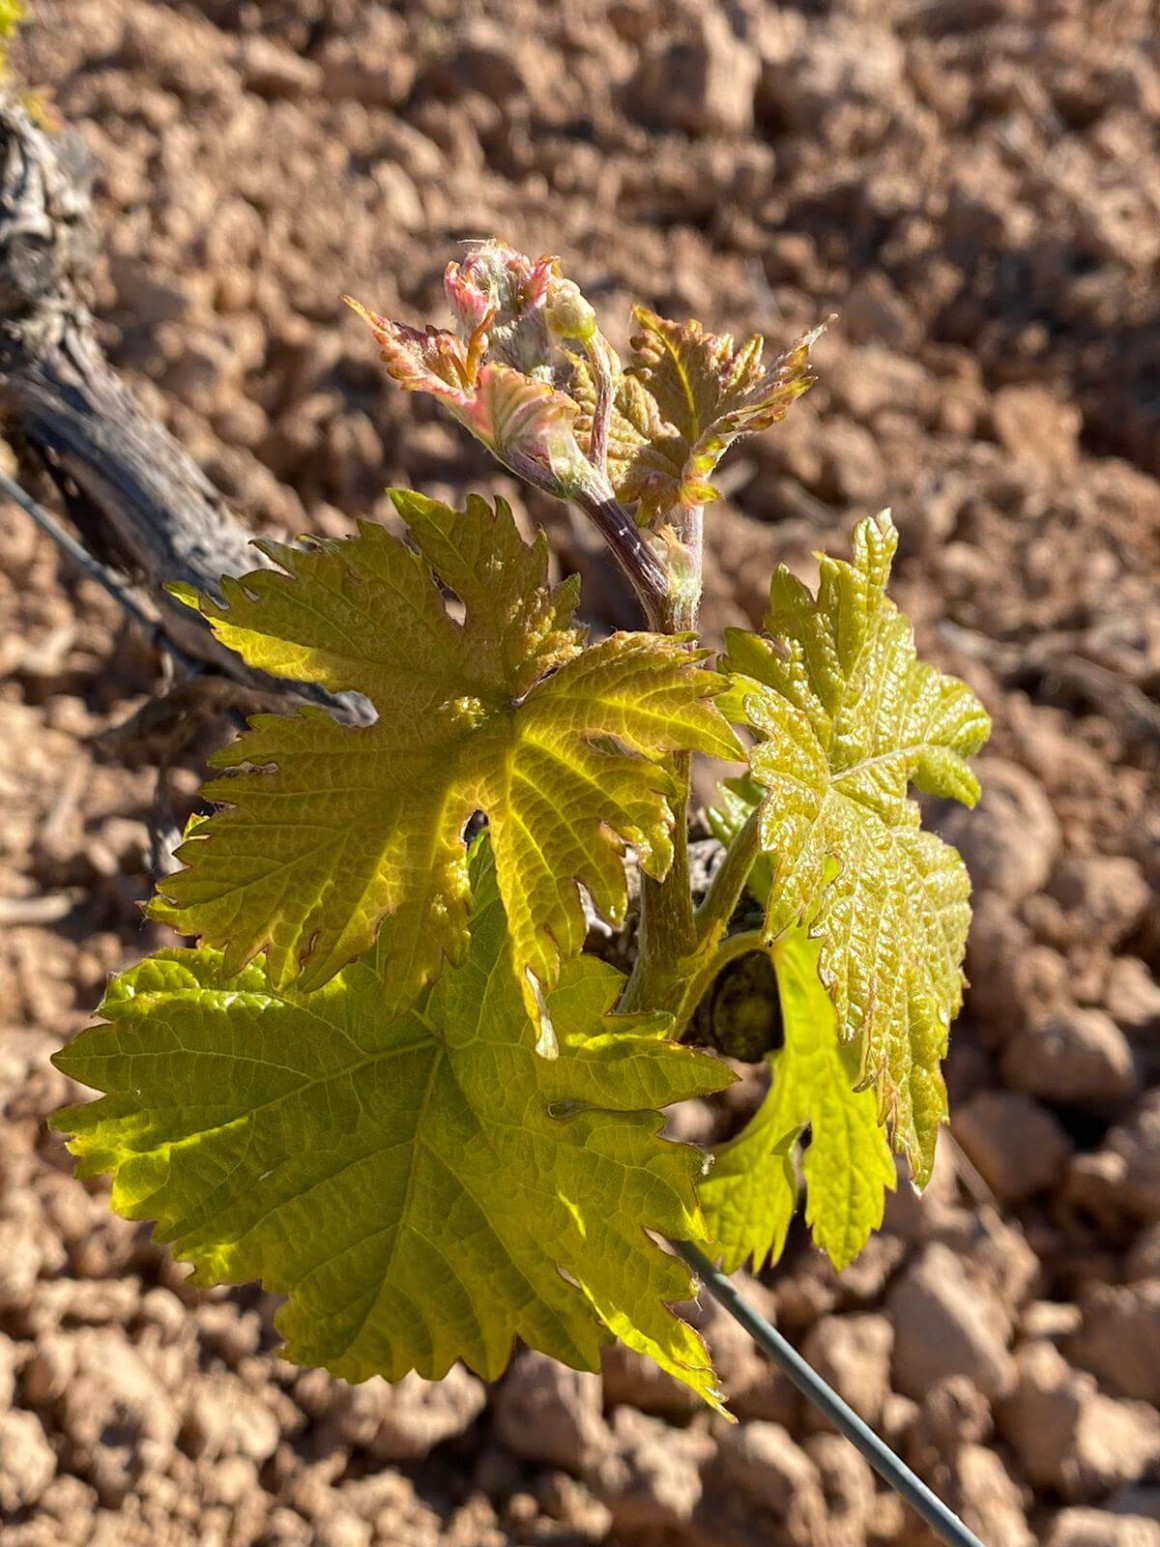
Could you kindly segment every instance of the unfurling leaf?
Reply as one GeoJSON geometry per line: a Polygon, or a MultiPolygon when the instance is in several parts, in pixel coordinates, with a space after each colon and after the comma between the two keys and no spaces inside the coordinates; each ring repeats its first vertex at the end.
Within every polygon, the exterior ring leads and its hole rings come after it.
{"type": "Polygon", "coordinates": [[[469,898],[464,829],[474,810],[487,813],[518,978],[530,1011],[557,980],[560,964],[582,947],[586,926],[577,881],[607,920],[621,920],[627,902],[622,847],[632,843],[648,873],[662,875],[670,862],[673,783],[663,755],[685,749],[737,757],[736,739],[709,701],[721,678],[696,667],[701,655],[686,640],[617,633],[582,653],[574,584],[548,586],[546,543],[524,544],[507,507],[472,498],[464,514],[413,493],[394,495],[416,548],[369,524],[353,538],[298,550],[266,543],[261,548],[285,573],[267,569],[223,585],[225,606],[193,597],[221,640],[253,666],[281,676],[364,693],[379,713],[370,727],[340,726],[324,710],[254,717],[251,730],[215,758],[215,766],[236,771],[207,785],[206,797],[226,806],[196,828],[177,853],[186,867],[164,881],[153,914],[225,951],[224,971],[235,972],[265,947],[273,986],[315,989],[371,946],[383,918],[394,918],[384,974],[392,1004],[404,1006],[466,942],[469,898]],[[456,593],[467,615],[456,623],[444,607],[436,579],[456,593]]]}
{"type": "Polygon", "coordinates": [[[502,906],[485,848],[475,862],[475,905],[468,958],[444,972],[422,1008],[388,1016],[376,951],[311,996],[275,990],[261,962],[233,977],[214,951],[163,951],[114,980],[99,1011],[106,1023],[89,1029],[55,1059],[62,1071],[107,1094],[56,1116],[85,1175],[112,1173],[114,1209],[127,1218],[157,1220],[157,1237],[196,1266],[195,1283],[260,1281],[289,1299],[277,1318],[291,1360],[320,1365],[351,1381],[416,1371],[437,1380],[460,1358],[488,1380],[502,1373],[516,1337],[576,1367],[594,1369],[609,1331],[718,1405],[713,1372],[700,1337],[666,1307],[690,1295],[689,1272],[647,1235],[705,1239],[693,1184],[702,1160],[694,1149],[661,1140],[659,1107],[719,1089],[730,1078],[719,1062],[667,1040],[664,1019],[608,1017],[622,980],[612,967],[587,959],[571,963],[547,1000],[562,1044],[556,1061],[539,1058],[512,971],[502,906]]]}
{"type": "MultiPolygon", "coordinates": [[[[704,504],[721,497],[708,479],[724,452],[739,436],[769,428],[783,418],[792,402],[814,383],[807,369],[809,351],[822,329],[807,333],[770,367],[763,366],[764,341],[756,335],[737,350],[731,336],[707,333],[695,320],[679,325],[638,306],[633,313],[639,332],[633,337],[633,353],[616,387],[610,430],[608,468],[617,497],[623,504],[638,503],[638,519],[644,522],[660,518],[678,504],[704,504]]],[[[584,410],[576,428],[582,443],[589,432],[595,393],[591,371],[585,361],[575,360],[572,391],[584,410]]]]}
{"type": "Polygon", "coordinates": [[[763,363],[763,340],[755,335],[736,351],[731,336],[709,334],[695,320],[679,325],[638,306],[632,353],[625,368],[597,326],[594,310],[573,282],[563,277],[556,257],[530,258],[499,242],[487,241],[445,271],[444,289],[460,330],[418,329],[380,316],[348,297],[343,299],[371,326],[390,375],[409,391],[431,393],[518,476],[558,497],[576,499],[587,508],[637,504],[639,524],[657,523],[678,503],[701,505],[720,496],[708,479],[721,455],[737,437],[775,425],[810,384],[807,355],[821,328],[805,335],[768,368],[763,363]]]}
{"type": "Polygon", "coordinates": [[[861,1047],[863,1081],[877,1087],[881,1113],[920,1186],[929,1178],[938,1124],[946,1117],[946,1096],[940,1068],[950,1021],[961,1005],[963,956],[969,917],[969,880],[959,854],[920,826],[920,813],[908,787],[974,804],[979,788],[965,761],[987,738],[990,720],[967,685],[917,660],[910,625],[884,594],[898,535],[886,513],[857,527],[853,565],[823,557],[817,598],[783,568],[774,575],[764,637],[730,630],[726,666],[750,686],[744,698],[748,722],[761,738],[751,754],[751,778],[766,793],[761,809],[761,847],[772,859],[773,873],[765,929],[770,942],[803,923],[820,942],[819,971],[836,1009],[840,1037],[861,1047]]]}
{"type": "Polygon", "coordinates": [[[371,326],[391,376],[409,391],[430,393],[507,467],[528,482],[561,498],[578,497],[590,491],[601,499],[608,494],[603,486],[596,488],[595,473],[576,442],[573,426],[577,415],[577,405],[546,381],[528,376],[502,363],[480,363],[488,345],[486,320],[466,342],[449,332],[436,330],[422,332],[377,315],[348,298],[348,303],[371,326]]]}

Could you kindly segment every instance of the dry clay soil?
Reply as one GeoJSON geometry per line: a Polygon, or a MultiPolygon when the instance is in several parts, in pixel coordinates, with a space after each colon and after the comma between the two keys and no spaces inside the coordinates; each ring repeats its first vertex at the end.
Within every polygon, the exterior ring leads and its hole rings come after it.
{"type": "MultiPolygon", "coordinates": [[[[346,533],[354,517],[385,516],[384,486],[407,482],[458,500],[469,486],[505,489],[470,443],[385,382],[368,339],[335,299],[346,289],[393,316],[441,320],[440,269],[462,238],[496,233],[532,252],[558,251],[624,344],[631,299],[781,344],[831,310],[840,318],[817,350],[820,384],[780,428],[725,463],[728,499],[711,513],[707,630],[759,619],[769,568],[782,560],[808,577],[815,546],[846,552],[854,519],[892,502],[903,540],[896,590],[930,656],[971,680],[996,719],[978,812],[930,814],[964,849],[977,889],[968,996],[949,1064],[954,1123],[926,1198],[898,1193],[880,1236],[840,1281],[796,1233],[783,1263],[748,1288],[821,1369],[993,1547],[1155,1547],[1160,1541],[1160,738],[1160,160],[1160,33],[1150,0],[861,0],[844,5],[678,0],[372,4],[349,0],[36,0],[14,67],[81,130],[100,164],[98,311],[110,354],[257,531],[346,533]]],[[[196,1295],[144,1230],[111,1219],[101,1185],[80,1185],[44,1118],[73,1093],[47,1060],[85,1021],[107,976],[157,943],[136,908],[147,892],[156,768],[98,742],[157,687],[159,663],[108,602],[7,506],[0,513],[0,1103],[0,1516],[4,1547],[369,1547],[373,1544],[921,1544],[930,1538],[722,1320],[698,1309],[741,1423],[727,1428],[642,1364],[613,1350],[602,1375],[573,1374],[525,1352],[494,1389],[459,1369],[444,1383],[350,1386],[279,1361],[268,1299],[254,1289],[196,1295]]],[[[586,570],[592,612],[625,622],[625,602],[567,516],[507,489],[523,518],[550,522],[567,564],[586,570]]],[[[177,806],[192,809],[199,755],[173,776],[177,806]]]]}

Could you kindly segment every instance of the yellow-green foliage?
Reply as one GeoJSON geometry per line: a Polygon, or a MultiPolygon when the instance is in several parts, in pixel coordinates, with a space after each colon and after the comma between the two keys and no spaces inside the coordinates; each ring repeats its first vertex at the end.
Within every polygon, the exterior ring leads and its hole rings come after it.
{"type": "Polygon", "coordinates": [[[385,916],[394,920],[387,976],[392,1003],[401,1007],[466,947],[470,898],[463,831],[474,810],[487,813],[518,979],[530,1014],[583,942],[587,928],[576,881],[611,922],[623,918],[627,897],[621,847],[632,842],[646,870],[662,875],[670,862],[673,785],[663,755],[680,748],[736,758],[740,745],[709,699],[722,684],[687,640],[624,632],[583,650],[584,632],[574,625],[575,585],[548,586],[546,543],[524,544],[507,507],[471,499],[464,514],[413,493],[395,497],[415,548],[369,524],[356,537],[301,551],[265,543],[264,551],[282,567],[224,583],[227,607],[194,597],[222,641],[266,672],[366,694],[379,714],[371,728],[342,726],[323,710],[255,718],[252,730],[214,761],[237,771],[207,786],[206,796],[229,806],[195,829],[178,853],[187,868],[166,880],[154,914],[224,950],[230,972],[267,947],[272,981],[311,990],[370,947],[385,916]],[[462,623],[448,614],[436,580],[453,590],[466,610],[462,623]]]}
{"type": "Polygon", "coordinates": [[[990,719],[966,684],[917,659],[910,625],[885,594],[898,535],[886,514],[858,525],[853,564],[823,557],[817,597],[783,568],[774,576],[763,636],[730,630],[725,664],[758,740],[750,759],[751,780],[761,790],[761,846],[771,863],[765,929],[771,943],[803,923],[820,943],[818,970],[835,1008],[839,1038],[859,1047],[862,1083],[877,1086],[881,1114],[920,1185],[929,1178],[937,1127],[947,1112],[941,1066],[950,1022],[961,1005],[963,956],[970,916],[968,875],[958,852],[921,827],[919,808],[908,787],[974,804],[979,787],[965,760],[986,741],[990,719]]]}
{"type": "Polygon", "coordinates": [[[0,0],[0,75],[7,71],[7,48],[27,16],[24,0],[0,0]]]}
{"type": "Polygon", "coordinates": [[[158,1220],[157,1234],[209,1284],[257,1279],[290,1297],[279,1319],[291,1359],[319,1364],[352,1381],[417,1371],[437,1379],[460,1357],[487,1379],[499,1377],[518,1337],[576,1367],[597,1369],[601,1344],[612,1332],[717,1405],[713,1371],[701,1338],[664,1304],[689,1293],[688,1272],[645,1233],[705,1240],[693,1184],[702,1160],[695,1150],[660,1140],[661,1106],[719,1089],[732,1078],[718,1061],[668,1040],[663,1017],[608,1018],[621,984],[616,970],[591,958],[570,963],[548,1001],[561,1046],[556,1060],[541,1058],[511,970],[509,939],[490,856],[481,844],[472,865],[475,897],[470,946],[463,964],[446,970],[421,1010],[385,1014],[382,972],[387,945],[310,995],[275,990],[259,962],[231,976],[215,951],[162,951],[114,981],[99,1012],[106,1022],[83,1033],[56,1061],[65,1072],[107,1094],[58,1115],[86,1174],[112,1173],[114,1207],[128,1218],[158,1220]]]}

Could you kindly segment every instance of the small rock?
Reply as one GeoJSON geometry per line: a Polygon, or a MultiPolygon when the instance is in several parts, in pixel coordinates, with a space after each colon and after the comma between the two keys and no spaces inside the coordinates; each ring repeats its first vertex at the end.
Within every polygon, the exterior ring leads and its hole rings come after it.
{"type": "Polygon", "coordinates": [[[1037,941],[1028,926],[1013,914],[1012,905],[1000,896],[979,894],[968,939],[966,967],[971,986],[971,1010],[986,1046],[1000,1045],[1027,1026],[1029,1019],[1072,1003],[1070,971],[1066,958],[1056,950],[1037,941]]]}
{"type": "Polygon", "coordinates": [[[577,1547],[582,1543],[598,1544],[606,1538],[613,1524],[612,1512],[593,1495],[585,1485],[565,1472],[553,1471],[540,1474],[536,1482],[536,1497],[541,1509],[553,1519],[562,1522],[571,1528],[577,1547]]]}
{"type": "Polygon", "coordinates": [[[381,193],[383,211],[393,226],[403,231],[421,230],[426,220],[422,200],[414,183],[404,169],[389,161],[382,161],[374,168],[372,176],[381,193]]]}
{"type": "Polygon", "coordinates": [[[355,24],[334,29],[322,38],[315,54],[323,74],[323,92],[331,100],[351,98],[372,107],[394,107],[401,103],[413,84],[416,66],[413,54],[405,45],[405,24],[399,15],[376,8],[361,7],[355,24]]]}
{"type": "Polygon", "coordinates": [[[836,419],[827,424],[821,435],[822,467],[819,481],[822,497],[834,503],[868,505],[880,500],[885,490],[887,481],[886,469],[875,436],[863,426],[853,422],[836,419]]]}
{"type": "Polygon", "coordinates": [[[1044,1547],[1160,1547],[1160,1524],[1152,1520],[1126,1514],[1118,1514],[1090,1508],[1073,1508],[1063,1510],[1056,1516],[1044,1547]]]}
{"type": "Polygon", "coordinates": [[[1083,1326],[1066,1350],[1070,1358],[1093,1373],[1115,1393],[1160,1405],[1160,1279],[1124,1285],[1092,1285],[1082,1296],[1083,1326]]]}
{"type": "Polygon", "coordinates": [[[824,1499],[828,1532],[826,1540],[833,1547],[861,1547],[870,1532],[876,1509],[876,1492],[873,1472],[861,1455],[844,1437],[837,1434],[816,1434],[806,1441],[804,1449],[819,1473],[824,1499]]]}
{"type": "Polygon", "coordinates": [[[243,1455],[234,1455],[221,1459],[206,1478],[204,1485],[206,1497],[213,1502],[236,1508],[245,1498],[253,1498],[262,1492],[258,1476],[258,1467],[254,1461],[243,1455]]]}
{"type": "Polygon", "coordinates": [[[16,1382],[16,1372],[24,1362],[23,1354],[19,1346],[4,1334],[0,1332],[0,1412],[11,1405],[14,1397],[16,1382]]]}
{"type": "Polygon", "coordinates": [[[162,1287],[153,1287],[141,1297],[139,1311],[142,1320],[157,1329],[164,1343],[177,1343],[192,1334],[192,1326],[185,1307],[179,1298],[172,1291],[162,1287]]]}
{"type": "Polygon", "coordinates": [[[1042,1340],[1054,1343],[1058,1346],[1078,1332],[1082,1324],[1082,1313],[1078,1307],[1070,1303],[1056,1301],[1038,1300],[1026,1306],[1019,1320],[1019,1333],[1024,1340],[1042,1340]]]}
{"type": "Polygon", "coordinates": [[[848,337],[856,344],[878,343],[890,349],[901,349],[906,346],[915,326],[914,313],[884,275],[877,271],[872,271],[851,289],[841,309],[841,322],[848,337]]]}
{"type": "Polygon", "coordinates": [[[497,1392],[495,1402],[495,1429],[502,1442],[518,1457],[536,1464],[555,1466],[578,1475],[585,1473],[610,1446],[610,1433],[602,1415],[601,1379],[598,1374],[573,1370],[541,1353],[529,1351],[517,1359],[497,1392]]]}
{"type": "Polygon", "coordinates": [[[1117,957],[1110,967],[1104,999],[1106,1010],[1128,1035],[1143,1037],[1160,1029],[1160,986],[1145,964],[1136,957],[1117,957]]]}
{"type": "Polygon", "coordinates": [[[1069,917],[1078,921],[1080,938],[1086,946],[1101,945],[1112,947],[1134,930],[1151,904],[1151,890],[1138,864],[1128,856],[1070,855],[1063,859],[1051,880],[1049,893],[1069,917]]]}
{"type": "Polygon", "coordinates": [[[828,382],[834,400],[855,419],[864,423],[870,422],[883,410],[905,410],[917,414],[933,392],[933,379],[918,361],[897,355],[880,345],[871,344],[845,350],[840,363],[841,367],[828,382]]]}
{"type": "Polygon", "coordinates": [[[1066,472],[1076,464],[1083,416],[1078,407],[1044,386],[1028,383],[1002,387],[992,400],[991,416],[996,438],[1015,457],[1034,461],[1060,472],[1066,472]]]}
{"type": "Polygon", "coordinates": [[[908,1441],[920,1419],[921,1412],[920,1405],[912,1399],[892,1391],[884,1404],[880,1426],[882,1434],[894,1448],[899,1449],[908,1441]]]}
{"type": "Polygon", "coordinates": [[[769,61],[762,78],[762,103],[780,114],[795,130],[817,131],[845,105],[891,109],[899,98],[905,64],[905,49],[888,27],[838,14],[812,24],[781,62],[769,61]]]}
{"type": "MultiPolygon", "coordinates": [[[[0,1311],[24,1311],[29,1305],[37,1279],[44,1264],[44,1253],[30,1226],[32,1222],[30,1216],[35,1209],[34,1199],[27,1199],[28,1210],[0,1218],[0,1311]]],[[[10,1205],[9,1200],[5,1200],[6,1211],[10,1205]]]]}
{"type": "Polygon", "coordinates": [[[87,1522],[97,1509],[98,1501],[95,1491],[72,1474],[65,1472],[58,1472],[38,1501],[39,1511],[61,1523],[77,1521],[87,1522]]]}
{"type": "Polygon", "coordinates": [[[1014,1314],[1033,1294],[1041,1275],[1040,1262],[1018,1224],[1007,1219],[992,1204],[980,1203],[974,1207],[961,1209],[937,1236],[968,1267],[972,1280],[984,1294],[993,1294],[1006,1321],[1014,1322],[1014,1314]]]}
{"type": "Polygon", "coordinates": [[[262,35],[253,35],[244,39],[238,51],[237,62],[246,89],[258,96],[269,99],[291,98],[318,93],[323,77],[321,68],[316,62],[300,55],[262,35]]]}
{"type": "Polygon", "coordinates": [[[906,1243],[883,1229],[873,1234],[860,1254],[838,1277],[841,1293],[841,1308],[852,1308],[879,1302],[893,1274],[901,1266],[907,1255],[906,1243]]]}
{"type": "Polygon", "coordinates": [[[985,1395],[993,1398],[1009,1387],[1013,1366],[1004,1339],[1005,1318],[1000,1303],[983,1296],[967,1276],[957,1255],[938,1242],[930,1244],[892,1289],[887,1304],[895,1335],[893,1363],[895,1385],[900,1392],[920,1399],[935,1382],[948,1375],[964,1375],[985,1395]]]}
{"type": "Polygon", "coordinates": [[[1054,1187],[1065,1171],[1074,1147],[1055,1116],[1033,1099],[1010,1091],[983,1091],[956,1109],[952,1116],[952,1131],[966,1154],[1001,1201],[1014,1202],[1054,1187]]]}
{"type": "Polygon", "coordinates": [[[1127,1282],[1131,1283],[1152,1278],[1160,1279],[1160,1222],[1141,1229],[1133,1241],[1124,1261],[1124,1276],[1127,1282]]]}
{"type": "Polygon", "coordinates": [[[86,1328],[74,1334],[58,1337],[56,1381],[59,1394],[61,1425],[72,1445],[79,1469],[92,1480],[104,1504],[116,1508],[141,1472],[164,1469],[172,1454],[181,1422],[172,1394],[119,1329],[86,1328]]]}
{"type": "MultiPolygon", "coordinates": [[[[939,1143],[936,1148],[934,1167],[930,1180],[922,1192],[909,1185],[901,1185],[885,1196],[884,1228],[893,1237],[910,1244],[923,1243],[953,1227],[962,1215],[958,1166],[955,1149],[952,1145],[939,1143]]],[[[899,1165],[900,1178],[905,1174],[899,1165]]]]}
{"type": "MultiPolygon", "coordinates": [[[[262,1540],[271,1547],[312,1547],[313,1539],[312,1527],[296,1511],[286,1508],[277,1508],[271,1513],[262,1540]]],[[[108,1547],[114,1547],[111,1540],[108,1547]]]]}
{"type": "Polygon", "coordinates": [[[1015,1450],[1022,1473],[1037,1488],[1055,1489],[1067,1502],[1085,1502],[1140,1479],[1160,1458],[1160,1415],[1142,1403],[1116,1400],[1100,1392],[1093,1376],[1073,1370],[1054,1346],[1043,1342],[1024,1345],[1016,1355],[1016,1383],[1014,1391],[996,1410],[1000,1433],[1015,1450]]]}
{"type": "Polygon", "coordinates": [[[365,1475],[349,1479],[341,1485],[340,1495],[346,1506],[363,1518],[374,1522],[377,1541],[384,1544],[407,1543],[434,1543],[440,1535],[439,1519],[420,1498],[411,1479],[392,1468],[380,1468],[365,1475]]]}
{"type": "Polygon", "coordinates": [[[209,1374],[201,1377],[193,1387],[188,1411],[182,1430],[182,1444],[187,1453],[212,1460],[222,1456],[239,1454],[260,1464],[270,1458],[277,1449],[281,1436],[278,1418],[257,1392],[250,1391],[237,1377],[226,1374],[209,1374]]]}
{"type": "Polygon", "coordinates": [[[456,1364],[441,1381],[426,1381],[412,1371],[393,1384],[376,1377],[357,1386],[335,1381],[324,1395],[326,1416],[341,1444],[363,1447],[383,1463],[423,1460],[434,1447],[465,1432],[487,1405],[484,1384],[461,1365],[456,1364]]]}
{"type": "Polygon", "coordinates": [[[964,1443],[982,1443],[990,1436],[991,1416],[987,1401],[967,1377],[957,1374],[938,1381],[925,1394],[918,1419],[911,1432],[910,1442],[920,1460],[920,1469],[929,1470],[940,1461],[951,1460],[964,1443]]]}
{"type": "Polygon", "coordinates": [[[815,1369],[862,1418],[872,1425],[877,1424],[889,1390],[894,1334],[890,1321],[884,1316],[876,1314],[826,1316],[812,1328],[803,1345],[803,1354],[815,1369]]]}
{"type": "Polygon", "coordinates": [[[1142,1099],[1129,1119],[1111,1131],[1102,1150],[1093,1155],[1079,1155],[1073,1160],[1068,1179],[1069,1192],[1076,1201],[1095,1210],[1127,1214],[1148,1222],[1160,1222],[1160,1091],[1153,1091],[1142,1099]]]}
{"type": "Polygon", "coordinates": [[[952,540],[962,511],[968,500],[968,489],[962,476],[956,470],[943,477],[934,477],[924,485],[907,508],[897,515],[900,552],[907,557],[923,554],[935,554],[952,540]]]}
{"type": "Polygon", "coordinates": [[[989,1547],[1036,1547],[1036,1538],[1028,1526],[1022,1490],[996,1451],[979,1444],[967,1443],[961,1446],[953,1462],[954,1491],[964,1523],[989,1547]]]}
{"type": "Polygon", "coordinates": [[[627,1407],[617,1408],[612,1420],[613,1448],[600,1457],[586,1480],[594,1495],[609,1508],[617,1532],[660,1531],[691,1520],[703,1493],[701,1469],[713,1457],[716,1448],[712,1437],[699,1428],[676,1429],[627,1407]]]}
{"type": "Polygon", "coordinates": [[[261,1336],[261,1321],[254,1312],[242,1312],[237,1305],[229,1301],[216,1302],[211,1300],[200,1304],[195,1308],[194,1315],[201,1339],[231,1367],[237,1367],[246,1358],[257,1353],[261,1336]]]}
{"type": "Polygon", "coordinates": [[[984,792],[976,808],[971,812],[954,802],[939,808],[935,824],[945,840],[958,848],[969,870],[975,891],[984,896],[995,895],[1015,904],[1043,887],[1051,874],[1062,842],[1059,821],[1038,780],[1022,766],[997,757],[982,757],[975,765],[984,792]]]}
{"type": "Polygon", "coordinates": [[[371,1524],[349,1510],[336,1508],[329,1511],[316,1522],[316,1531],[312,1547],[371,1547],[374,1533],[371,1524]]]}
{"type": "Polygon", "coordinates": [[[453,101],[473,92],[499,105],[505,105],[528,94],[531,81],[522,50],[513,46],[512,36],[492,19],[478,17],[470,21],[461,31],[447,52],[434,59],[424,68],[414,86],[417,96],[431,95],[453,101]]]}
{"type": "Polygon", "coordinates": [[[56,1456],[36,1414],[19,1409],[0,1411],[0,1518],[36,1504],[52,1481],[56,1470],[56,1456]]]}
{"type": "Polygon", "coordinates": [[[724,1481],[754,1506],[783,1521],[808,1498],[820,1496],[820,1476],[813,1462],[780,1425],[757,1420],[725,1429],[719,1440],[716,1470],[724,1481]]]}
{"type": "Polygon", "coordinates": [[[666,38],[647,48],[625,92],[625,109],[643,123],[696,135],[717,133],[740,135],[752,129],[755,91],[761,65],[755,53],[735,36],[723,10],[709,6],[690,14],[687,30],[677,37],[666,38]]]}
{"type": "Polygon", "coordinates": [[[1018,1035],[1005,1049],[1001,1066],[1004,1079],[1017,1089],[1053,1102],[1097,1107],[1127,1099],[1139,1089],[1139,1076],[1129,1042],[1111,1017],[1101,1010],[1073,1007],[1052,1012],[1018,1035]]]}
{"type": "Polygon", "coordinates": [[[697,1412],[703,1405],[700,1398],[693,1390],[659,1367],[654,1360],[628,1347],[618,1340],[604,1348],[602,1360],[603,1397],[606,1406],[627,1405],[644,1412],[664,1417],[679,1418],[697,1412]]]}

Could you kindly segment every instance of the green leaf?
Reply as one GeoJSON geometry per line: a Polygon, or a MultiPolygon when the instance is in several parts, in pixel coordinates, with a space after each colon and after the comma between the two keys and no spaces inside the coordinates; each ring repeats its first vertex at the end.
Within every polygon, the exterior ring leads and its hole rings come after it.
{"type": "Polygon", "coordinates": [[[858,525],[853,564],[822,557],[817,597],[783,568],[774,575],[764,637],[730,630],[726,667],[750,682],[745,704],[749,722],[761,739],[750,756],[751,778],[762,789],[761,846],[774,865],[765,930],[771,942],[801,923],[820,941],[819,971],[836,1009],[840,1037],[863,1047],[863,1082],[877,1087],[881,1111],[919,1186],[929,1178],[937,1129],[947,1110],[940,1066],[950,1021],[961,1005],[963,956],[969,919],[969,880],[957,852],[920,827],[920,813],[908,786],[974,804],[979,786],[964,760],[981,746],[991,728],[988,717],[967,685],[917,660],[910,625],[884,594],[898,535],[886,513],[858,525]]]}
{"type": "MultiPolygon", "coordinates": [[[[769,368],[763,364],[764,340],[756,335],[736,350],[731,336],[707,333],[696,320],[678,324],[639,306],[633,313],[638,330],[629,363],[617,382],[610,428],[608,468],[617,497],[624,503],[638,502],[641,522],[662,517],[678,503],[703,504],[721,497],[708,478],[725,451],[739,436],[768,428],[783,419],[792,402],[813,384],[808,371],[809,350],[821,329],[805,335],[769,368]]],[[[582,445],[590,433],[596,394],[592,373],[587,363],[575,358],[571,391],[581,410],[576,429],[582,445]]]]}
{"type": "Polygon", "coordinates": [[[274,989],[261,962],[232,977],[215,951],[164,950],[114,981],[99,1012],[107,1021],[84,1032],[54,1061],[65,1073],[107,1094],[56,1115],[85,1176],[112,1173],[114,1209],[127,1218],[157,1220],[156,1236],[196,1266],[196,1284],[257,1280],[289,1297],[278,1318],[290,1358],[358,1382],[377,1372],[395,1380],[411,1369],[436,1380],[459,1358],[488,1380],[499,1377],[516,1337],[574,1366],[593,1370],[610,1331],[718,1405],[709,1358],[699,1336],[667,1308],[691,1293],[688,1270],[647,1235],[706,1239],[693,1183],[703,1164],[699,1151],[660,1139],[661,1106],[721,1088],[731,1077],[718,1061],[671,1042],[664,1017],[609,1017],[622,980],[608,965],[585,958],[568,964],[547,1002],[561,1043],[557,1060],[538,1058],[516,981],[494,871],[485,849],[475,863],[476,899],[468,958],[442,974],[424,1004],[391,1018],[383,1010],[382,947],[311,995],[274,989]]]}
{"type": "Polygon", "coordinates": [[[11,41],[28,18],[24,0],[0,0],[0,39],[5,43],[11,41]]]}
{"type": "Polygon", "coordinates": [[[633,844],[650,874],[662,875],[670,862],[673,782],[663,756],[680,748],[736,757],[739,744],[709,700],[721,684],[687,640],[619,633],[582,652],[583,633],[574,626],[575,585],[548,586],[546,544],[522,542],[508,506],[470,498],[465,515],[413,493],[394,497],[415,548],[369,524],[352,539],[321,543],[305,551],[264,542],[263,551],[281,568],[222,583],[226,606],[198,601],[218,637],[252,665],[283,676],[365,693],[379,714],[371,727],[341,726],[322,710],[255,717],[250,731],[213,760],[231,774],[206,786],[206,797],[227,806],[195,830],[177,853],[187,868],[164,880],[153,914],[225,951],[225,971],[234,973],[265,947],[273,983],[315,989],[370,947],[385,917],[394,919],[385,979],[391,1004],[401,1007],[466,947],[469,894],[463,827],[477,808],[487,812],[517,972],[530,1012],[583,942],[586,927],[577,881],[606,919],[619,922],[627,905],[622,845],[633,844]],[[461,624],[448,615],[436,579],[455,593],[467,614],[461,624]]]}
{"type": "Polygon", "coordinates": [[[858,1254],[883,1218],[885,1190],[895,1186],[895,1169],[873,1091],[857,1091],[860,1070],[857,1050],[839,1042],[833,1007],[818,976],[818,945],[797,929],[772,948],[784,1029],[784,1048],[768,1055],[772,1081],[764,1102],[743,1133],[717,1150],[713,1165],[699,1189],[711,1234],[723,1253],[726,1271],[732,1272],[751,1256],[758,1270],[766,1258],[779,1258],[798,1200],[797,1158],[800,1139],[808,1128],[811,1140],[800,1162],[807,1189],[806,1218],[816,1244],[841,1271],[858,1254]]]}

